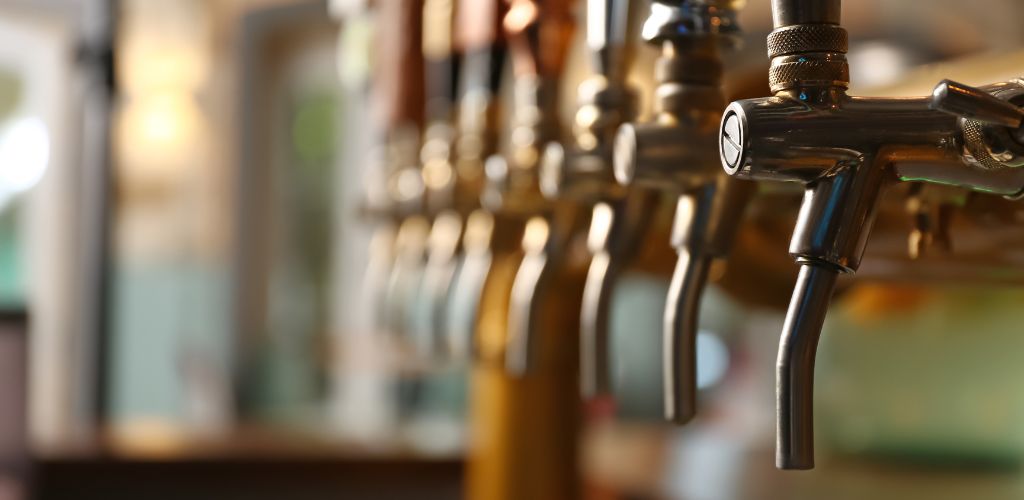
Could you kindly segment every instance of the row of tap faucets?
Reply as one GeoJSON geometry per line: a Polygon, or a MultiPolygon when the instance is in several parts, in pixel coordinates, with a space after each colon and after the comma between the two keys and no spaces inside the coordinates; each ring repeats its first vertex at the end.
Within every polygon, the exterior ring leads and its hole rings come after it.
{"type": "MultiPolygon", "coordinates": [[[[701,298],[713,261],[727,258],[747,206],[760,186],[773,181],[802,182],[805,188],[789,250],[800,269],[781,336],[777,364],[777,466],[784,469],[813,468],[812,402],[815,349],[838,275],[857,272],[885,188],[901,182],[941,184],[1006,197],[1024,195],[1024,82],[1018,80],[974,88],[943,80],[931,96],[916,98],[862,98],[848,95],[847,33],[840,23],[841,0],[772,0],[774,29],[768,37],[770,96],[727,103],[722,88],[723,56],[739,44],[737,13],[743,0],[653,0],[639,37],[632,33],[631,0],[587,0],[585,40],[593,74],[578,87],[578,108],[567,134],[558,119],[560,84],[575,21],[570,0],[427,0],[423,29],[428,73],[435,72],[426,102],[434,102],[418,156],[409,145],[409,113],[392,113],[389,138],[390,230],[392,268],[383,293],[388,330],[411,333],[420,353],[433,359],[471,358],[503,367],[509,377],[524,377],[552,365],[579,366],[579,387],[585,399],[611,396],[609,321],[613,288],[622,272],[644,264],[645,249],[661,235],[676,254],[663,320],[664,398],[666,418],[682,425],[697,412],[696,335],[701,298]],[[638,95],[628,82],[637,38],[658,50],[650,121],[638,124],[638,95]],[[501,147],[501,70],[506,50],[511,58],[514,86],[507,147],[501,147]],[[660,230],[652,213],[662,206],[675,206],[671,227],[660,230]]],[[[400,106],[401,87],[421,77],[407,61],[391,75],[391,106],[400,106]]],[[[412,0],[387,0],[408,14],[425,6],[412,0]]]]}

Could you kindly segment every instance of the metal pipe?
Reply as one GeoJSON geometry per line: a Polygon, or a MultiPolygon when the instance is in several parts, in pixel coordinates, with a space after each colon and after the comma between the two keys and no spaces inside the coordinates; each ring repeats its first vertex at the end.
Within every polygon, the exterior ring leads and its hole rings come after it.
{"type": "Polygon", "coordinates": [[[626,185],[664,188],[667,184],[680,192],[672,229],[672,245],[679,254],[663,316],[664,396],[665,416],[675,423],[684,424],[696,413],[696,340],[700,301],[712,261],[727,252],[752,186],[726,180],[718,169],[716,139],[703,124],[718,120],[724,103],[721,88],[722,65],[719,48],[732,46],[739,27],[734,23],[738,2],[683,1],[654,3],[644,28],[644,39],[662,49],[658,64],[657,117],[653,123],[629,125],[620,128],[616,138],[615,165],[616,179],[626,185]]]}
{"type": "Polygon", "coordinates": [[[711,257],[700,252],[680,249],[667,296],[663,321],[663,393],[665,418],[677,424],[685,424],[695,416],[697,405],[697,368],[696,341],[700,304],[712,261],[711,257]]]}
{"type": "Polygon", "coordinates": [[[593,255],[586,280],[581,311],[581,342],[580,375],[581,393],[584,398],[593,398],[609,393],[612,385],[609,359],[610,355],[609,342],[609,319],[613,286],[621,267],[608,251],[603,250],[593,255]]]}
{"type": "Polygon", "coordinates": [[[839,25],[841,18],[841,0],[773,0],[772,4],[773,18],[775,28],[804,24],[830,24],[839,25]]]}
{"type": "Polygon", "coordinates": [[[777,433],[776,464],[779,469],[812,469],[814,465],[813,396],[813,378],[816,349],[829,304],[835,287],[838,271],[825,266],[805,264],[801,268],[785,321],[778,351],[776,388],[777,392],[777,433]]]}
{"type": "Polygon", "coordinates": [[[632,189],[624,198],[594,205],[592,213],[588,237],[588,244],[592,257],[586,278],[580,315],[581,393],[584,398],[592,398],[610,394],[612,390],[609,341],[609,325],[614,288],[621,274],[627,271],[635,256],[646,233],[650,230],[652,215],[661,199],[656,193],[641,189],[632,189]]]}
{"type": "Polygon", "coordinates": [[[544,292],[552,277],[553,265],[548,250],[551,227],[543,217],[535,217],[528,222],[524,233],[523,244],[526,253],[521,262],[513,283],[508,315],[508,343],[506,355],[506,367],[511,374],[518,376],[523,376],[534,362],[535,345],[538,341],[535,334],[539,324],[542,305],[546,298],[544,292]]]}

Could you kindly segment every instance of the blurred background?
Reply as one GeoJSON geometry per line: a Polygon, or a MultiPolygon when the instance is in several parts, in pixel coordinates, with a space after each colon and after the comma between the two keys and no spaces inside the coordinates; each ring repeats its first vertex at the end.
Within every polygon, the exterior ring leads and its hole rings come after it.
{"type": "MultiPolygon", "coordinates": [[[[375,17],[374,7],[359,0],[0,0],[0,464],[5,472],[0,498],[461,498],[467,451],[467,365],[412,366],[379,330],[367,287],[374,227],[362,208],[379,151],[372,108],[375,38],[402,27],[375,17]]],[[[587,499],[1018,498],[1024,495],[1024,362],[1019,313],[1024,291],[1001,282],[965,285],[865,279],[851,285],[835,303],[819,349],[817,401],[819,468],[805,473],[774,470],[774,361],[788,290],[766,287],[752,301],[713,285],[705,300],[699,344],[702,413],[682,429],[661,422],[660,316],[669,278],[637,273],[618,287],[612,318],[616,391],[621,395],[615,417],[584,426],[581,452],[587,499]]],[[[863,0],[844,4],[844,23],[851,35],[852,94],[921,95],[940,77],[994,81],[1019,76],[1024,65],[1024,4],[1017,0],[863,0]]],[[[726,61],[732,86],[766,87],[765,35],[772,29],[769,1],[749,0],[741,16],[746,45],[726,61]]],[[[641,45],[633,79],[642,88],[640,109],[649,109],[654,50],[641,45]]],[[[589,71],[577,32],[564,84],[570,93],[589,71]]],[[[784,260],[788,228],[775,245],[745,250],[784,260]]],[[[568,121],[576,109],[572,98],[559,113],[568,121]]]]}

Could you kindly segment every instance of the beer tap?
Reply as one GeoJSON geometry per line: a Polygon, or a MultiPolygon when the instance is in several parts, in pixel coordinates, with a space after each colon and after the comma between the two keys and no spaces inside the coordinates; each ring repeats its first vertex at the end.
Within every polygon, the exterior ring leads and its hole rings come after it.
{"type": "Polygon", "coordinates": [[[895,182],[922,182],[956,186],[984,193],[1014,197],[1024,193],[1024,147],[1020,125],[1024,83],[1020,79],[977,89],[943,81],[929,97],[891,99],[848,96],[847,33],[840,25],[840,0],[772,0],[774,31],[768,36],[772,97],[736,101],[727,108],[720,127],[720,155],[725,171],[736,178],[804,183],[806,189],[788,252],[801,267],[783,328],[777,360],[777,467],[784,469],[814,468],[812,420],[814,353],[838,275],[854,273],[860,264],[883,191],[895,182]]]}
{"type": "Polygon", "coordinates": [[[426,244],[426,260],[421,281],[414,324],[420,354],[433,359],[439,358],[446,349],[446,310],[449,293],[455,274],[463,227],[462,217],[454,203],[454,169],[452,163],[456,130],[454,122],[454,102],[456,98],[459,60],[453,35],[455,8],[454,0],[426,0],[424,4],[423,25],[423,49],[425,64],[426,114],[428,122],[420,152],[421,172],[424,189],[426,214],[432,221],[426,244]]]}
{"type": "Polygon", "coordinates": [[[393,234],[393,259],[387,276],[383,298],[383,328],[391,334],[409,333],[415,294],[420,282],[430,222],[423,216],[423,187],[418,158],[418,151],[424,119],[422,28],[423,0],[388,0],[378,4],[378,16],[397,26],[397,31],[377,29],[376,43],[382,56],[376,62],[374,104],[384,128],[383,175],[383,188],[380,196],[370,200],[374,205],[370,209],[382,214],[388,222],[381,225],[377,231],[380,240],[393,234]]]}
{"type": "MultiPolygon", "coordinates": [[[[655,97],[655,120],[650,123],[625,125],[619,130],[615,146],[615,176],[622,185],[669,189],[678,195],[670,242],[679,255],[672,277],[663,319],[664,399],[666,418],[680,424],[690,421],[696,410],[696,341],[700,301],[712,261],[727,254],[744,208],[752,192],[753,184],[728,178],[718,169],[717,127],[725,101],[721,87],[722,67],[720,49],[733,47],[738,41],[737,11],[742,2],[731,0],[710,0],[678,1],[658,0],[652,4],[650,15],[643,28],[643,39],[662,50],[657,67],[658,86],[655,97]]],[[[603,366],[608,360],[598,358],[603,366]]]]}
{"type": "Polygon", "coordinates": [[[584,81],[577,90],[579,104],[573,126],[573,139],[568,151],[558,142],[548,143],[541,164],[541,191],[552,201],[561,198],[573,201],[592,211],[588,242],[592,257],[583,291],[583,303],[580,311],[581,391],[585,397],[595,397],[608,393],[606,363],[597,361],[607,358],[607,334],[611,285],[619,274],[622,261],[636,250],[639,237],[645,230],[655,197],[648,190],[624,189],[615,182],[612,170],[612,147],[615,133],[621,124],[636,117],[637,94],[626,82],[634,54],[630,1],[622,0],[588,0],[586,12],[586,47],[590,54],[593,75],[584,81]]]}
{"type": "MultiPolygon", "coordinates": [[[[464,238],[464,258],[456,292],[472,299],[473,311],[473,364],[470,399],[470,450],[467,465],[467,498],[493,500],[545,499],[562,500],[579,498],[579,411],[576,366],[578,339],[562,333],[578,331],[577,315],[555,314],[578,310],[580,293],[567,292],[561,279],[550,280],[540,293],[549,298],[543,322],[532,323],[545,328],[534,353],[541,359],[525,376],[513,376],[507,368],[510,350],[514,350],[518,340],[513,331],[515,312],[523,298],[523,270],[537,270],[538,259],[553,255],[545,251],[551,239],[566,234],[560,212],[540,195],[537,167],[545,144],[559,140],[556,96],[573,25],[567,0],[512,0],[502,23],[515,76],[510,145],[504,155],[488,157],[485,166],[486,181],[481,207],[468,217],[464,238]]],[[[567,286],[582,289],[582,265],[578,280],[567,280],[567,286]]]]}
{"type": "Polygon", "coordinates": [[[485,178],[484,161],[497,152],[500,109],[498,96],[506,50],[501,24],[504,5],[503,0],[459,0],[456,9],[454,41],[464,52],[462,64],[456,135],[449,172],[440,176],[445,180],[451,206],[459,218],[452,220],[460,225],[460,239],[454,249],[455,267],[442,321],[445,338],[445,351],[448,356],[464,360],[475,352],[478,313],[485,280],[492,261],[492,250],[503,246],[494,238],[494,215],[480,206],[485,178]]]}
{"type": "MultiPolygon", "coordinates": [[[[560,355],[552,351],[540,356],[539,340],[546,325],[541,324],[544,318],[552,316],[543,310],[556,304],[575,301],[582,295],[582,279],[578,292],[572,289],[572,244],[586,227],[589,213],[573,200],[562,199],[546,200],[540,189],[540,164],[545,147],[562,139],[558,116],[558,92],[574,24],[570,2],[565,0],[512,0],[504,24],[512,52],[513,70],[516,76],[516,102],[509,154],[505,162],[496,161],[487,166],[489,202],[507,212],[516,214],[527,221],[523,229],[522,256],[511,291],[508,314],[508,338],[505,357],[507,369],[514,375],[523,375],[541,358],[557,359],[560,355]]],[[[568,304],[574,311],[579,306],[568,304]]],[[[578,332],[578,324],[570,327],[578,332]]]]}

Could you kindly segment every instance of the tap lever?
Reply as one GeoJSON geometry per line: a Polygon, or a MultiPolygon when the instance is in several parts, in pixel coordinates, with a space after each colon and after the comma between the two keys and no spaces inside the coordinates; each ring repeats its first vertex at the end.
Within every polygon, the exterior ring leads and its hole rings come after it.
{"type": "Polygon", "coordinates": [[[983,90],[946,79],[940,82],[933,91],[930,104],[932,109],[994,125],[1000,125],[1012,128],[1020,128],[1024,122],[1024,109],[1008,101],[1000,99],[983,90]]]}

